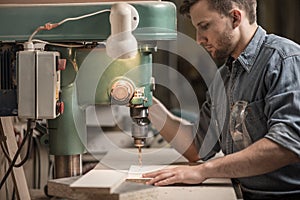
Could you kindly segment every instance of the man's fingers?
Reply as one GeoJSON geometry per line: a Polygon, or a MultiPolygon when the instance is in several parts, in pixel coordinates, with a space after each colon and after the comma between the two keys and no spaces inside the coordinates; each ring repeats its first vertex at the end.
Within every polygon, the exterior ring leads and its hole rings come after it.
{"type": "Polygon", "coordinates": [[[169,178],[173,176],[173,173],[171,172],[164,172],[166,173],[162,173],[156,176],[153,176],[155,177],[146,183],[146,184],[153,185],[151,184],[158,185],[155,183],[157,183],[164,180],[169,178]]]}
{"type": "Polygon", "coordinates": [[[169,185],[177,183],[178,180],[177,180],[176,176],[172,176],[172,177],[167,178],[163,180],[159,181],[153,185],[157,186],[160,186],[169,185]]]}
{"type": "Polygon", "coordinates": [[[171,170],[167,169],[161,169],[163,170],[159,170],[151,172],[146,173],[142,175],[144,178],[153,178],[163,173],[167,173],[171,170]]]}
{"type": "Polygon", "coordinates": [[[162,171],[154,171],[156,172],[151,172],[143,174],[142,177],[145,178],[152,178],[157,176],[162,173],[160,172],[162,171]]]}

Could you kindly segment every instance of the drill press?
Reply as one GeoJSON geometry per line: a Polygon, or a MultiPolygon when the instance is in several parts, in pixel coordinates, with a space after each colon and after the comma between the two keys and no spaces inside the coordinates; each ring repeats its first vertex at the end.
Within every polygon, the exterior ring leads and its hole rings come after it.
{"type": "MultiPolygon", "coordinates": [[[[102,10],[113,10],[112,6],[116,3],[103,2],[99,3],[61,4],[14,4],[0,5],[0,26],[4,27],[0,33],[1,80],[0,91],[0,116],[16,116],[41,119],[46,117],[49,135],[44,137],[43,141],[49,141],[50,154],[54,155],[56,166],[56,178],[75,176],[81,174],[81,156],[86,150],[87,137],[85,111],[86,105],[101,104],[113,104],[126,105],[130,107],[130,114],[133,120],[132,131],[135,146],[142,147],[147,136],[149,122],[148,115],[148,108],[152,103],[152,92],[154,85],[152,77],[152,52],[156,46],[156,42],[162,40],[176,40],[176,9],[174,4],[170,2],[154,1],[134,2],[129,2],[139,15],[139,22],[133,34],[137,41],[136,55],[127,54],[115,56],[113,51],[106,49],[109,36],[113,34],[119,35],[120,30],[116,29],[111,31],[110,16],[109,12],[98,14],[102,10]],[[33,88],[21,90],[25,85],[19,85],[17,80],[26,80],[26,73],[33,77],[39,74],[33,71],[40,72],[45,66],[51,66],[51,73],[56,75],[50,79],[53,92],[50,115],[39,115],[39,105],[47,105],[48,100],[39,97],[37,90],[48,96],[49,84],[38,84],[31,82],[33,88]],[[28,90],[32,93],[31,97],[38,101],[22,101],[17,95],[26,96],[28,90]],[[22,115],[23,110],[19,110],[21,104],[23,108],[31,107],[30,115],[22,115]],[[23,46],[29,37],[32,44],[23,46]],[[25,70],[30,65],[32,69],[32,74],[25,70]],[[34,33],[37,27],[42,30],[34,33]],[[23,47],[29,47],[31,53],[23,47]],[[48,22],[61,22],[53,24],[48,22]]],[[[42,83],[44,79],[40,77],[35,77],[42,83]]],[[[128,26],[123,26],[122,31],[127,30],[128,26]]],[[[134,14],[131,20],[136,21],[134,14]]],[[[117,41],[118,46],[123,42],[117,41]]]]}

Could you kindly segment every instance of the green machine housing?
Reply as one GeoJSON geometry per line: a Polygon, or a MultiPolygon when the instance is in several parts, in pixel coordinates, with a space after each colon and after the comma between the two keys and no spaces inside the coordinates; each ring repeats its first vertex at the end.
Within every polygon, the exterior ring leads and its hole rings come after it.
{"type": "MultiPolygon", "coordinates": [[[[124,91],[131,90],[133,95],[126,99],[121,99],[117,102],[131,107],[131,116],[142,123],[149,123],[144,119],[147,115],[147,109],[152,103],[152,92],[154,82],[152,76],[152,52],[156,45],[156,41],[176,39],[176,7],[172,2],[153,1],[129,2],[138,11],[140,18],[139,25],[133,33],[139,44],[139,51],[138,56],[128,59],[120,59],[114,60],[106,55],[104,42],[110,34],[109,12],[103,13],[75,21],[70,21],[54,29],[47,31],[41,31],[33,38],[49,42],[45,47],[45,51],[55,51],[60,53],[60,57],[66,60],[66,68],[61,73],[61,86],[60,99],[64,104],[64,112],[56,118],[48,120],[50,154],[55,155],[56,168],[56,178],[80,174],[80,155],[85,152],[87,140],[85,109],[87,105],[100,104],[112,104],[116,103],[111,97],[114,88],[124,91]],[[51,45],[54,43],[67,44],[64,46],[51,45]],[[74,44],[82,44],[78,47],[72,45],[74,44]]],[[[0,98],[3,105],[3,101],[15,102],[16,100],[11,101],[14,95],[5,96],[5,94],[15,94],[18,88],[14,81],[7,85],[2,82],[16,79],[16,53],[23,50],[20,44],[25,43],[36,28],[49,22],[58,22],[66,18],[84,15],[106,9],[110,9],[113,3],[83,3],[79,4],[56,4],[0,5],[0,57],[1,79],[0,98]]],[[[17,114],[18,106],[12,105],[12,110],[17,114]]]]}

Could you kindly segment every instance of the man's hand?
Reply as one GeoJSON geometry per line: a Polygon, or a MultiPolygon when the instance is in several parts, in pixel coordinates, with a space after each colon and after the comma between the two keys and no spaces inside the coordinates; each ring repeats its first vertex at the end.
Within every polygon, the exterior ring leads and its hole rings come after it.
{"type": "Polygon", "coordinates": [[[185,166],[169,168],[154,172],[145,174],[142,176],[145,178],[154,178],[146,184],[153,184],[158,186],[174,184],[175,183],[198,184],[209,178],[237,178],[255,176],[271,172],[280,168],[300,161],[299,157],[294,153],[269,139],[263,138],[241,151],[208,161],[202,164],[194,166],[185,166]]]}
{"type": "Polygon", "coordinates": [[[196,165],[198,166],[188,166],[172,167],[165,169],[157,171],[144,174],[143,175],[144,178],[152,178],[151,180],[146,183],[146,184],[158,186],[168,185],[178,183],[193,184],[197,184],[201,183],[206,180],[206,179],[201,171],[201,165],[196,165]]]}

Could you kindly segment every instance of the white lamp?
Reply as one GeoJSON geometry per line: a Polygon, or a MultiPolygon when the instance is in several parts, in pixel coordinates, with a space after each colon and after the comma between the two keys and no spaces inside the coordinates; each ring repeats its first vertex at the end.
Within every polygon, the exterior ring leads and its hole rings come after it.
{"type": "Polygon", "coordinates": [[[125,59],[134,57],[137,53],[138,45],[135,37],[133,36],[132,31],[136,29],[138,25],[139,21],[139,16],[137,10],[132,6],[126,3],[120,2],[122,3],[117,3],[112,6],[111,11],[110,17],[111,29],[111,34],[108,38],[106,44],[106,51],[108,56],[115,59],[118,58],[125,59]]]}

